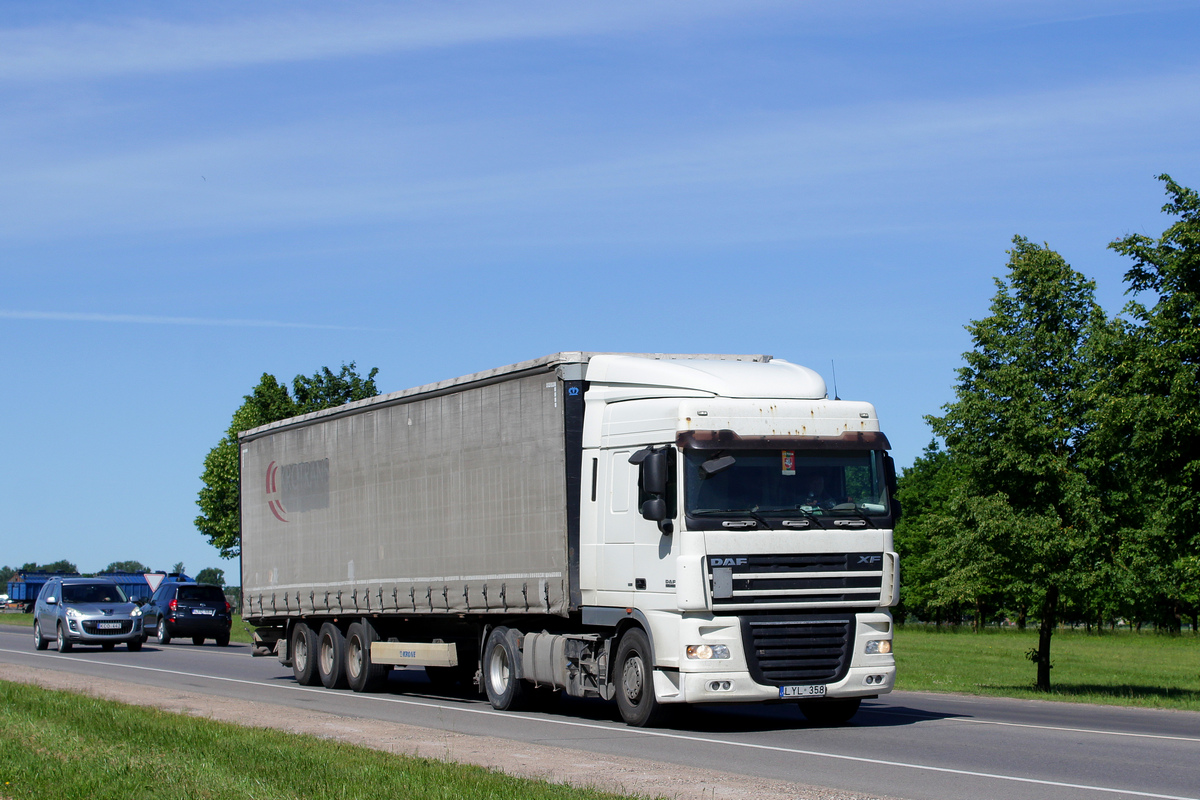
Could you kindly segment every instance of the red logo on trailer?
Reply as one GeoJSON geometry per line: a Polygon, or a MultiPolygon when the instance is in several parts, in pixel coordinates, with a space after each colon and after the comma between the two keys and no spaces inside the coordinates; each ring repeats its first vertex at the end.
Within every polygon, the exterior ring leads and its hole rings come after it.
{"type": "Polygon", "coordinates": [[[266,494],[270,510],[279,521],[286,523],[286,510],[281,503],[278,487],[278,477],[279,467],[276,462],[272,461],[267,468],[266,473],[266,494]]]}

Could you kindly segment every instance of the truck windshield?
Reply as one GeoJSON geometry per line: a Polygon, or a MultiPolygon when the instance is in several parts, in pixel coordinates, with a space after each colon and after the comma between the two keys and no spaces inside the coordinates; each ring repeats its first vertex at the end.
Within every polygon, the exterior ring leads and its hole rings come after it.
{"type": "Polygon", "coordinates": [[[685,451],[686,512],[691,516],[706,517],[740,515],[759,515],[765,517],[886,516],[889,512],[882,451],[727,450],[689,450],[685,451]]]}

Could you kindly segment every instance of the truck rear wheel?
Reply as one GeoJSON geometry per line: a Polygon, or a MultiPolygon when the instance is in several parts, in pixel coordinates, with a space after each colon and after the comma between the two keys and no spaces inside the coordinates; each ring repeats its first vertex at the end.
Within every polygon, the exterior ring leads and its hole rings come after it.
{"type": "Polygon", "coordinates": [[[376,639],[373,630],[361,623],[354,623],[349,626],[346,637],[346,672],[350,688],[356,692],[379,692],[386,684],[388,675],[391,669],[390,665],[373,664],[370,653],[371,642],[376,639]]]}
{"type": "Polygon", "coordinates": [[[317,642],[317,637],[310,627],[306,623],[300,622],[293,629],[290,654],[292,658],[293,672],[296,680],[300,685],[311,686],[320,684],[321,680],[316,666],[317,642]]]}
{"type": "Polygon", "coordinates": [[[641,629],[634,628],[626,632],[621,638],[616,653],[614,678],[616,685],[616,700],[622,719],[629,725],[635,727],[655,727],[662,719],[663,709],[656,699],[653,684],[653,662],[648,638],[641,629]]]}
{"type": "Polygon", "coordinates": [[[858,712],[861,702],[861,698],[844,698],[842,699],[820,700],[803,701],[797,704],[807,720],[814,724],[823,726],[845,724],[858,712]]]}
{"type": "Polygon", "coordinates": [[[524,682],[517,677],[520,652],[516,644],[518,632],[500,625],[492,631],[488,638],[483,657],[482,674],[485,691],[492,706],[498,710],[515,710],[522,707],[526,695],[524,682]]]}
{"type": "Polygon", "coordinates": [[[345,668],[345,637],[341,630],[331,623],[324,623],[320,630],[317,651],[317,667],[322,685],[329,689],[342,689],[347,687],[345,668]]]}

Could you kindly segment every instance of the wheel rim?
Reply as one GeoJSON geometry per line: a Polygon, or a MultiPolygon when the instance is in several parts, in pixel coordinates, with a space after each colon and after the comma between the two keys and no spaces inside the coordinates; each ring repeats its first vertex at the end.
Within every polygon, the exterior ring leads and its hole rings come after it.
{"type": "Polygon", "coordinates": [[[329,675],[333,673],[334,660],[334,656],[332,643],[327,636],[323,636],[320,643],[319,650],[319,664],[322,671],[325,675],[329,675]]]}
{"type": "Polygon", "coordinates": [[[645,674],[641,656],[634,652],[625,662],[622,675],[622,686],[626,699],[633,705],[637,705],[641,701],[645,683],[645,674]]]}
{"type": "Polygon", "coordinates": [[[64,650],[65,648],[66,639],[63,631],[61,625],[60,625],[57,632],[57,639],[58,647],[60,651],[64,650]]]}
{"type": "Polygon", "coordinates": [[[501,645],[497,645],[492,650],[489,660],[489,681],[498,694],[503,694],[507,691],[511,676],[511,670],[506,649],[501,645]]]}
{"type": "Polygon", "coordinates": [[[309,656],[308,637],[304,635],[297,635],[295,638],[294,653],[293,657],[298,668],[302,672],[307,671],[309,656]]]}
{"type": "Polygon", "coordinates": [[[357,679],[362,671],[362,663],[363,649],[357,636],[349,638],[348,647],[347,671],[352,678],[357,679]]]}
{"type": "Polygon", "coordinates": [[[40,623],[35,621],[34,629],[35,643],[41,644],[43,638],[41,634],[40,623]]]}
{"type": "Polygon", "coordinates": [[[159,643],[165,643],[166,639],[166,624],[164,620],[160,619],[156,631],[156,638],[159,643]]]}

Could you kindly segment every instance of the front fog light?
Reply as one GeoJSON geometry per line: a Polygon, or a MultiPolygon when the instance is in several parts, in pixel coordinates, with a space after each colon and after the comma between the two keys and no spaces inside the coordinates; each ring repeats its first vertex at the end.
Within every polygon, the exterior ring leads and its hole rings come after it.
{"type": "Polygon", "coordinates": [[[866,643],[864,654],[890,654],[892,651],[892,644],[891,640],[871,640],[866,643]]]}
{"type": "Polygon", "coordinates": [[[700,645],[689,645],[686,649],[687,658],[704,660],[715,659],[730,659],[729,648],[725,645],[712,645],[702,644],[700,645]]]}

